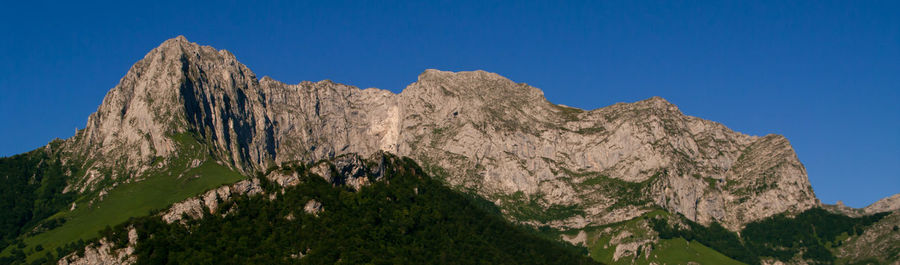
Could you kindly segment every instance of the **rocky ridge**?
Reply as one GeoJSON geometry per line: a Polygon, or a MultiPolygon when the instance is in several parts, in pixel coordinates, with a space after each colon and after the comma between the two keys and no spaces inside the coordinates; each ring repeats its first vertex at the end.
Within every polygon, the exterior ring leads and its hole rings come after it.
{"type": "Polygon", "coordinates": [[[883,212],[887,212],[900,210],[900,193],[887,197],[877,201],[862,209],[866,214],[873,214],[883,212]]]}
{"type": "Polygon", "coordinates": [[[67,255],[58,261],[57,264],[62,265],[85,265],[108,264],[133,264],[137,261],[134,255],[134,247],[136,246],[138,237],[137,232],[133,227],[128,230],[128,243],[124,246],[118,248],[112,243],[108,241],[104,238],[95,243],[84,247],[84,251],[82,255],[74,253],[67,255]]]}
{"type": "MultiPolygon", "coordinates": [[[[382,180],[383,165],[385,160],[391,158],[382,152],[378,152],[371,155],[367,160],[356,154],[349,154],[340,156],[333,159],[316,163],[310,168],[310,172],[319,176],[336,186],[344,186],[354,190],[358,190],[369,184],[369,176],[374,176],[375,181],[382,180]],[[366,165],[367,161],[380,161],[373,168],[366,165]]],[[[259,178],[253,178],[217,188],[200,195],[174,204],[161,214],[161,219],[168,223],[180,222],[185,216],[194,219],[203,218],[204,212],[215,213],[220,203],[239,195],[252,195],[262,194],[274,198],[275,193],[266,193],[259,178]]],[[[263,177],[269,181],[277,185],[282,193],[285,188],[301,184],[300,172],[294,171],[284,172],[280,170],[274,170],[263,177]]],[[[308,203],[304,210],[311,214],[315,214],[323,210],[323,205],[313,200],[308,203]]]]}
{"type": "MultiPolygon", "coordinates": [[[[92,172],[112,171],[112,178],[135,179],[155,162],[165,164],[175,151],[174,134],[189,133],[197,135],[217,160],[248,175],[282,164],[297,161],[311,162],[353,153],[365,156],[384,151],[411,157],[456,189],[478,194],[496,203],[509,213],[523,207],[572,209],[553,216],[518,216],[516,220],[537,225],[546,224],[558,228],[579,228],[630,219],[659,206],[701,223],[720,222],[734,231],[747,223],[786,211],[801,211],[819,204],[810,186],[806,172],[786,138],[778,135],[750,136],[729,130],[723,125],[682,114],[676,106],[659,97],[633,103],[622,103],[589,111],[549,103],[539,89],[485,71],[457,72],[427,70],[399,94],[375,88],[363,89],[327,81],[286,84],[267,77],[260,79],[229,52],[191,43],[181,36],[166,41],[138,62],[106,96],[102,104],[89,119],[87,127],[67,141],[67,148],[85,159],[92,172]],[[630,187],[633,194],[622,194],[614,187],[630,187]]],[[[71,189],[86,191],[99,189],[96,174],[88,174],[70,183],[71,189]]]]}
{"type": "Polygon", "coordinates": [[[832,212],[849,216],[856,217],[875,214],[879,213],[896,211],[900,210],[900,194],[895,194],[881,199],[863,208],[855,208],[845,205],[842,201],[838,201],[835,205],[826,204],[822,204],[821,207],[832,212]]]}

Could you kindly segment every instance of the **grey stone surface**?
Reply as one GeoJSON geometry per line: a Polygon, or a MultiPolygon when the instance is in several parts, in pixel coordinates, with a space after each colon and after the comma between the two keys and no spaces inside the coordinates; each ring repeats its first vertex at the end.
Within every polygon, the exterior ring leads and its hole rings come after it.
{"type": "Polygon", "coordinates": [[[128,241],[127,245],[119,248],[115,248],[113,243],[109,242],[104,238],[93,244],[84,247],[84,254],[80,256],[75,253],[67,255],[60,259],[57,263],[60,265],[118,265],[133,264],[137,261],[136,257],[132,255],[134,252],[138,237],[137,232],[134,228],[130,228],[128,234],[128,241]]]}

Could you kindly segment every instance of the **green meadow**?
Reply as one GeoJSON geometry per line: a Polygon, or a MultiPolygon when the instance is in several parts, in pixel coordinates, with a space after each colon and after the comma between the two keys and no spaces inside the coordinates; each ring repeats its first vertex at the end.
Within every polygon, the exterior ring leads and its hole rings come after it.
{"type": "MultiPolygon", "coordinates": [[[[58,227],[41,233],[27,236],[23,240],[26,246],[24,250],[30,262],[49,253],[54,256],[57,247],[64,247],[68,244],[82,240],[86,241],[98,237],[100,231],[124,222],[133,217],[145,216],[156,210],[164,209],[173,204],[217,187],[243,180],[244,176],[208,158],[200,144],[188,134],[174,136],[181,153],[170,164],[167,168],[146,173],[137,181],[122,183],[112,189],[100,200],[91,203],[97,196],[87,196],[77,200],[77,207],[72,211],[62,211],[47,219],[65,218],[65,223],[58,227]],[[189,164],[194,157],[204,161],[199,166],[191,168],[189,164]]],[[[0,257],[9,255],[17,246],[11,245],[1,252],[0,257]]]]}

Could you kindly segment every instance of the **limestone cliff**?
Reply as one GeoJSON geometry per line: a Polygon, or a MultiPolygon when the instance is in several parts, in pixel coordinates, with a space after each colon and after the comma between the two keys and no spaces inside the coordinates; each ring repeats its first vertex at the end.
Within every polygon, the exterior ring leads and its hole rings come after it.
{"type": "MultiPolygon", "coordinates": [[[[351,153],[367,156],[382,151],[412,157],[430,172],[459,190],[473,192],[495,202],[516,221],[565,228],[578,228],[630,219],[658,206],[702,223],[721,222],[731,229],[780,212],[804,210],[818,204],[803,167],[787,139],[777,135],[758,137],[734,132],[721,124],[682,114],[676,106],[659,97],[633,103],[622,103],[589,111],[549,103],[539,89],[484,71],[463,72],[425,71],[400,94],[374,88],[362,89],[327,81],[286,84],[267,77],[260,79],[229,52],[191,43],[181,36],[168,40],[142,58],[108,94],[83,129],[66,143],[71,151],[80,154],[96,173],[108,169],[113,178],[133,179],[152,166],[164,163],[177,152],[174,135],[189,133],[197,136],[215,159],[245,174],[261,172],[268,167],[294,161],[312,162],[351,153]],[[540,217],[516,213],[527,207],[545,209],[540,217]]],[[[71,188],[83,191],[96,189],[97,177],[90,173],[71,183],[71,188]]]]}
{"type": "Polygon", "coordinates": [[[210,151],[220,160],[245,173],[252,172],[260,165],[265,165],[274,156],[273,149],[265,149],[269,145],[257,144],[271,139],[271,122],[266,120],[264,100],[257,78],[247,67],[239,63],[232,54],[226,51],[189,43],[183,36],[165,41],[133,66],[116,87],[109,91],[97,111],[89,117],[87,125],[70,140],[70,147],[89,161],[97,161],[91,167],[113,169],[114,175],[135,176],[147,170],[154,160],[168,158],[176,153],[176,143],[171,136],[180,133],[190,132],[198,134],[212,147],[210,151]]]}

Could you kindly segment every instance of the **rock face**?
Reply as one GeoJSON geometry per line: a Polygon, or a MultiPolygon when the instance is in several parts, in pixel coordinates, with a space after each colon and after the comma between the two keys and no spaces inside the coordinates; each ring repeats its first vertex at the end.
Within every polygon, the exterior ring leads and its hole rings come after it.
{"type": "Polygon", "coordinates": [[[89,117],[86,128],[77,132],[69,147],[89,160],[98,161],[93,167],[113,169],[116,176],[136,176],[148,169],[150,164],[158,157],[170,157],[175,151],[175,141],[171,136],[179,133],[192,132],[201,136],[220,160],[245,173],[252,172],[255,166],[266,165],[274,155],[274,150],[258,143],[271,143],[272,123],[266,120],[264,100],[258,81],[252,71],[238,62],[232,54],[226,51],[189,43],[183,36],[165,41],[133,66],[116,87],[109,91],[97,111],[89,117]],[[121,168],[126,170],[114,171],[121,168]]]}
{"type": "Polygon", "coordinates": [[[84,250],[84,254],[80,256],[74,253],[67,255],[58,261],[58,265],[84,265],[129,264],[133,264],[137,261],[135,256],[132,255],[138,239],[137,231],[132,227],[128,232],[128,242],[126,246],[120,246],[117,248],[112,243],[107,241],[105,238],[94,244],[86,246],[84,250]]]}
{"type": "Polygon", "coordinates": [[[309,200],[305,206],[304,207],[304,211],[309,214],[315,215],[317,216],[322,210],[323,212],[323,208],[321,203],[315,200],[309,200]]]}
{"type": "Polygon", "coordinates": [[[253,195],[261,193],[263,191],[258,179],[252,180],[244,180],[231,185],[223,186],[207,192],[200,196],[190,198],[184,201],[173,204],[168,210],[164,212],[161,218],[167,223],[171,223],[181,221],[185,216],[194,219],[202,218],[204,212],[213,213],[218,209],[219,202],[229,200],[236,195],[253,195]]]}
{"type": "MultiPolygon", "coordinates": [[[[745,224],[783,211],[801,211],[818,204],[803,167],[786,138],[776,135],[757,137],[734,132],[720,124],[682,114],[675,105],[657,97],[633,103],[623,103],[588,111],[549,103],[539,89],[485,71],[463,72],[426,71],[400,94],[374,88],[361,89],[328,81],[285,84],[266,77],[260,79],[226,51],[198,45],[180,37],[166,41],[136,64],[108,94],[84,130],[69,140],[69,147],[94,162],[93,168],[126,168],[117,175],[133,178],[151,166],[151,162],[175,153],[173,135],[188,132],[198,136],[215,158],[234,169],[249,174],[292,161],[310,162],[355,153],[365,156],[384,151],[413,158],[427,170],[460,190],[477,193],[511,212],[527,202],[545,209],[560,207],[577,210],[551,218],[517,219],[572,228],[630,219],[657,205],[702,223],[721,222],[733,230],[745,224]]],[[[88,175],[72,188],[91,189],[88,175]]],[[[346,181],[352,185],[364,185],[351,175],[346,181]]]]}

